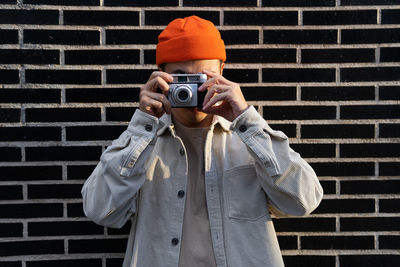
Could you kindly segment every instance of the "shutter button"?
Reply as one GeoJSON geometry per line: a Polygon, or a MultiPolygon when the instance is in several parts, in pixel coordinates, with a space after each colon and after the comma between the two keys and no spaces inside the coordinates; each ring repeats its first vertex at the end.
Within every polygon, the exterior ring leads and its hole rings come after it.
{"type": "Polygon", "coordinates": [[[146,125],[145,126],[145,130],[149,132],[151,132],[153,127],[151,126],[153,125],[148,124],[146,125]]]}
{"type": "Polygon", "coordinates": [[[171,241],[172,245],[176,246],[177,244],[178,246],[179,240],[178,238],[177,238],[173,238],[171,241]]]}
{"type": "Polygon", "coordinates": [[[240,125],[239,130],[241,132],[245,132],[247,130],[247,126],[245,125],[240,125]]]}

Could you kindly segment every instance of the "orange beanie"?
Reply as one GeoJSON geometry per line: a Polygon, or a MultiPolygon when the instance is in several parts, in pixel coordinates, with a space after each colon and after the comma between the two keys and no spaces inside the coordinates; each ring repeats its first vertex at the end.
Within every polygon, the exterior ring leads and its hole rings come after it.
{"type": "Polygon", "coordinates": [[[203,59],[219,59],[224,62],[226,59],[226,55],[224,43],[219,32],[212,22],[203,19],[196,16],[191,16],[189,17],[176,19],[169,23],[167,27],[161,33],[158,38],[159,42],[156,49],[156,64],[160,65],[164,63],[203,59]]]}

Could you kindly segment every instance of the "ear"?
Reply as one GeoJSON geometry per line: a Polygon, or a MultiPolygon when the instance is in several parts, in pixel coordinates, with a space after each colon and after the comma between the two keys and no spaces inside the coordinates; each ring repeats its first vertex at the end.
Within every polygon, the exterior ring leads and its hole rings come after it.
{"type": "Polygon", "coordinates": [[[222,75],[223,74],[223,70],[225,66],[225,63],[222,62],[220,68],[220,74],[222,75]]]}

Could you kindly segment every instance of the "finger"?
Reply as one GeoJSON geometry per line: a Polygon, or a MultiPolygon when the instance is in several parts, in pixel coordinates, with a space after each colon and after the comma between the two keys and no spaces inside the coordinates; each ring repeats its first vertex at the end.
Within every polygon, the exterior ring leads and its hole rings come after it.
{"type": "Polygon", "coordinates": [[[229,90],[229,86],[223,85],[214,85],[210,87],[204,98],[203,105],[203,106],[216,94],[224,92],[228,90],[229,90]]]}
{"type": "Polygon", "coordinates": [[[148,82],[148,83],[144,90],[155,92],[159,92],[164,94],[168,94],[167,93],[169,89],[169,85],[163,78],[159,77],[155,77],[155,78],[148,82]]]}
{"type": "Polygon", "coordinates": [[[203,106],[203,109],[206,110],[210,107],[214,106],[217,103],[221,101],[228,100],[229,96],[229,93],[225,92],[226,93],[217,94],[212,97],[206,104],[207,105],[203,106]]]}
{"type": "Polygon", "coordinates": [[[172,82],[173,80],[173,79],[172,75],[165,72],[158,71],[154,71],[150,76],[149,81],[157,77],[161,77],[163,79],[168,82],[172,82]]]}
{"type": "Polygon", "coordinates": [[[145,95],[151,99],[162,103],[163,111],[165,111],[167,114],[171,114],[171,106],[169,101],[167,97],[163,94],[151,92],[147,92],[143,94],[145,95]]]}

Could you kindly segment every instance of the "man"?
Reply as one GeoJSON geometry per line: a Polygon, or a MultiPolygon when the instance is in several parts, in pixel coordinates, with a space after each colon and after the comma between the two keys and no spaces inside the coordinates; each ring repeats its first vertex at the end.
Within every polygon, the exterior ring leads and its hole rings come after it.
{"type": "Polygon", "coordinates": [[[248,106],[238,84],[229,81],[222,76],[226,56],[224,44],[218,31],[212,23],[195,16],[173,20],[160,35],[156,53],[156,60],[159,70],[154,72],[141,90],[139,108],[133,116],[126,131],[107,148],[82,190],[85,214],[96,223],[111,227],[121,227],[132,217],[132,225],[123,266],[155,267],[160,266],[246,266],[284,266],[269,212],[277,216],[306,215],[318,206],[323,194],[322,189],[313,170],[299,155],[289,148],[288,139],[282,132],[272,130],[252,106],[248,106]],[[198,90],[206,93],[202,108],[172,108],[167,97],[172,74],[192,73],[205,73],[209,78],[198,90]]]}

